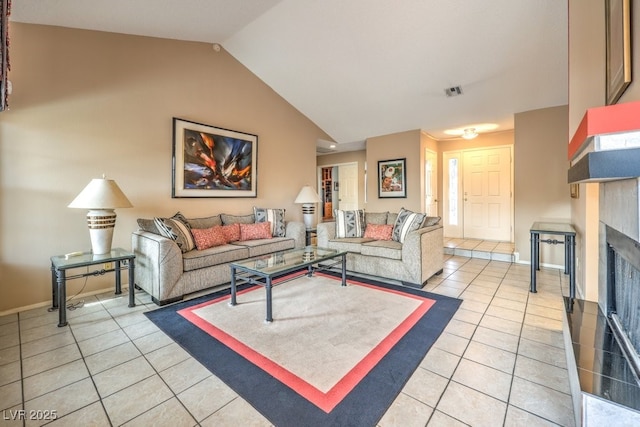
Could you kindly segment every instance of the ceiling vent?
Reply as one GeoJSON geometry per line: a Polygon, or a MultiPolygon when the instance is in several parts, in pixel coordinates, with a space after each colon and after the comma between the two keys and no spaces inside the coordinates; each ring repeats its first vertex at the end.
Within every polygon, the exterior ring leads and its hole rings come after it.
{"type": "Polygon", "coordinates": [[[455,87],[451,87],[444,89],[445,93],[447,97],[452,97],[457,96],[462,94],[462,90],[461,86],[453,86],[455,87]]]}

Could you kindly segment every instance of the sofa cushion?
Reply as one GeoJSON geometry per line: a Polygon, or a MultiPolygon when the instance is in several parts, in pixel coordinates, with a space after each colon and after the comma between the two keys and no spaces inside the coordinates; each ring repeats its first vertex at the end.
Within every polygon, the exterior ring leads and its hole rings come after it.
{"type": "Polygon", "coordinates": [[[365,238],[369,238],[377,240],[392,240],[393,225],[385,224],[367,224],[365,229],[364,236],[365,238]]]}
{"type": "Polygon", "coordinates": [[[239,224],[241,223],[246,224],[250,224],[255,223],[255,215],[251,214],[247,215],[236,215],[220,214],[221,219],[223,225],[234,224],[239,224]]]}
{"type": "Polygon", "coordinates": [[[161,234],[156,225],[154,219],[138,218],[137,221],[138,227],[139,225],[140,230],[160,235],[161,234]]]}
{"type": "Polygon", "coordinates": [[[363,237],[364,231],[364,210],[336,210],[334,214],[336,225],[336,238],[359,238],[363,237]]]}
{"type": "Polygon", "coordinates": [[[190,271],[221,264],[241,260],[249,257],[249,252],[246,247],[238,246],[231,244],[226,244],[221,246],[217,246],[200,251],[190,251],[183,254],[183,267],[184,271],[190,271]]]}
{"type": "Polygon", "coordinates": [[[421,227],[427,214],[413,212],[402,207],[395,222],[392,237],[393,240],[403,243],[407,234],[411,231],[416,230],[421,227]]]}
{"type": "Polygon", "coordinates": [[[362,244],[361,250],[361,254],[363,255],[381,257],[392,259],[401,260],[402,258],[402,244],[396,241],[390,240],[385,241],[381,240],[377,240],[375,241],[362,244]]]}
{"type": "Polygon", "coordinates": [[[209,228],[203,229],[192,228],[191,230],[197,250],[202,250],[216,246],[220,246],[227,243],[226,238],[222,230],[222,226],[218,225],[209,228]]]}
{"type": "Polygon", "coordinates": [[[246,224],[239,224],[240,228],[240,241],[254,240],[259,239],[268,239],[272,238],[271,231],[271,226],[270,222],[260,222],[262,223],[246,224]]]}
{"type": "Polygon", "coordinates": [[[220,215],[213,215],[213,216],[198,218],[192,218],[186,219],[191,228],[200,229],[205,229],[210,228],[214,226],[218,226],[222,225],[222,221],[220,215]]]}
{"type": "Polygon", "coordinates": [[[368,224],[387,224],[387,218],[389,213],[387,212],[365,212],[365,223],[368,224]]]}
{"type": "Polygon", "coordinates": [[[185,217],[179,212],[170,218],[163,218],[155,217],[154,221],[161,235],[175,241],[176,243],[183,253],[193,250],[195,247],[195,243],[188,224],[185,217]]]}
{"type": "Polygon", "coordinates": [[[395,223],[397,219],[398,213],[392,213],[390,212],[387,217],[387,224],[395,225],[395,223]]]}
{"type": "Polygon", "coordinates": [[[273,237],[275,238],[242,241],[234,242],[233,245],[246,248],[248,251],[248,257],[252,257],[267,254],[272,252],[281,251],[294,248],[295,246],[295,239],[284,237],[273,237]]]}
{"type": "Polygon", "coordinates": [[[255,223],[266,222],[271,222],[271,235],[274,237],[283,237],[286,235],[285,218],[285,209],[278,209],[260,208],[254,207],[255,223]]]}
{"type": "Polygon", "coordinates": [[[440,216],[430,217],[432,216],[427,216],[424,221],[422,227],[425,227],[437,225],[440,222],[441,218],[440,216]]]}
{"type": "Polygon", "coordinates": [[[327,245],[329,249],[333,249],[350,252],[359,253],[361,252],[361,244],[374,241],[373,239],[367,238],[336,238],[328,241],[327,245]]]}

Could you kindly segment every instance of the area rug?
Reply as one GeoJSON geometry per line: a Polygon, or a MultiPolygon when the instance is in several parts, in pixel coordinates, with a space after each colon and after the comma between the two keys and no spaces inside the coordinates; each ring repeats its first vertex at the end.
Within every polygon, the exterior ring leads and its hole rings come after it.
{"type": "Polygon", "coordinates": [[[339,278],[330,274],[315,274],[280,283],[273,287],[273,322],[265,322],[265,289],[259,286],[244,286],[239,289],[236,306],[229,306],[230,292],[226,290],[145,313],[155,324],[276,426],[375,426],[401,390],[460,305],[460,300],[419,290],[361,278],[349,277],[344,288],[339,278]]]}

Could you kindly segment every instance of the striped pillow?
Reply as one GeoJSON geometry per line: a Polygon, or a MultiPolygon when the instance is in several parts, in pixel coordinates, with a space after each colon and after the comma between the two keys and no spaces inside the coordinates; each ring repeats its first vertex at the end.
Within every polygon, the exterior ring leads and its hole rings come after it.
{"type": "Polygon", "coordinates": [[[334,213],[336,224],[336,238],[358,238],[363,237],[365,224],[364,217],[364,210],[349,210],[351,211],[336,210],[334,213]]]}
{"type": "Polygon", "coordinates": [[[274,237],[285,237],[286,233],[285,222],[285,209],[276,209],[260,208],[254,207],[255,223],[267,222],[271,222],[271,235],[274,237]]]}
{"type": "Polygon", "coordinates": [[[393,229],[392,240],[403,243],[408,233],[421,227],[427,214],[417,213],[401,208],[400,212],[399,212],[393,229]]]}
{"type": "Polygon", "coordinates": [[[186,219],[182,214],[178,212],[172,218],[154,218],[154,221],[161,235],[175,241],[176,243],[183,253],[193,250],[195,247],[195,243],[190,228],[186,219]]]}

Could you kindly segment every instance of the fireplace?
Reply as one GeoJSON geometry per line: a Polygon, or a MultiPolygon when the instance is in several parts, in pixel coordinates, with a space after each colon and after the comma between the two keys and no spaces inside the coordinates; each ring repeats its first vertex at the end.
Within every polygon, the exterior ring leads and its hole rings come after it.
{"type": "Polygon", "coordinates": [[[606,275],[607,288],[606,303],[606,312],[608,321],[617,341],[623,352],[636,381],[640,381],[640,247],[640,243],[610,227],[605,225],[606,235],[606,275]]]}
{"type": "Polygon", "coordinates": [[[569,373],[577,425],[606,425],[612,422],[628,425],[640,425],[640,177],[640,101],[589,109],[571,141],[569,148],[570,168],[568,174],[568,182],[599,182],[599,213],[598,302],[566,298],[565,343],[569,373]]]}

